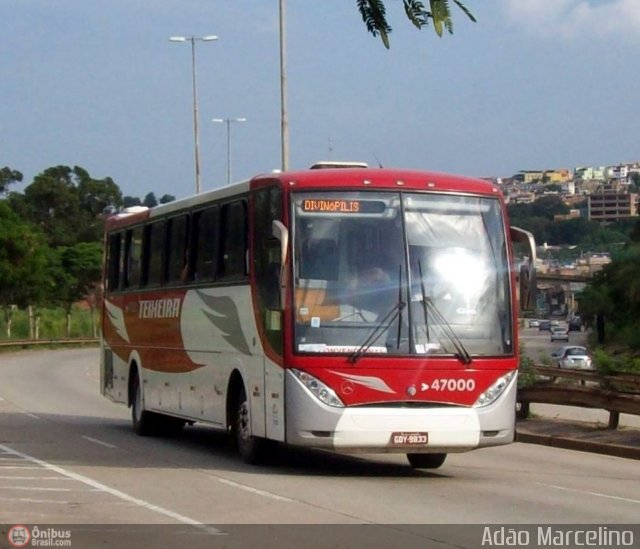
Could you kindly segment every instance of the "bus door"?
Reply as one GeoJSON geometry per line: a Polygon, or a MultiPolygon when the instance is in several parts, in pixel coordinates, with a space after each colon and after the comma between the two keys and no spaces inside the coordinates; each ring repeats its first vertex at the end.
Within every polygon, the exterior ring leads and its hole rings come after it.
{"type": "Polygon", "coordinates": [[[277,231],[277,227],[285,228],[282,224],[282,193],[279,187],[271,186],[252,191],[253,213],[251,217],[253,221],[252,239],[253,283],[252,288],[256,319],[263,349],[265,436],[270,439],[284,441],[285,433],[284,387],[283,350],[283,311],[284,305],[281,285],[286,249],[285,231],[277,231]]]}

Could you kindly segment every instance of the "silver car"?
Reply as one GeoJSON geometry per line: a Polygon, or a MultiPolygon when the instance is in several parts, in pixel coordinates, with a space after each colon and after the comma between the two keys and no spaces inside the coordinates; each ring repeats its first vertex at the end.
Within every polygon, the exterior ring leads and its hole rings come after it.
{"type": "Polygon", "coordinates": [[[550,341],[569,341],[569,336],[568,329],[564,327],[558,326],[551,326],[550,337],[550,341]]]}
{"type": "Polygon", "coordinates": [[[558,368],[592,369],[594,368],[592,359],[585,347],[581,346],[563,346],[552,353],[551,356],[557,364],[558,368]]]}

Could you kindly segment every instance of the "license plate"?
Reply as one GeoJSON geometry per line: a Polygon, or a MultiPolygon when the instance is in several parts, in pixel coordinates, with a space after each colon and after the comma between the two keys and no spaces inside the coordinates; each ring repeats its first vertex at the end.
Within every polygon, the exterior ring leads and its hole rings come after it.
{"type": "Polygon", "coordinates": [[[401,447],[407,447],[424,446],[428,444],[428,433],[424,432],[395,432],[391,434],[390,441],[390,446],[401,447]]]}

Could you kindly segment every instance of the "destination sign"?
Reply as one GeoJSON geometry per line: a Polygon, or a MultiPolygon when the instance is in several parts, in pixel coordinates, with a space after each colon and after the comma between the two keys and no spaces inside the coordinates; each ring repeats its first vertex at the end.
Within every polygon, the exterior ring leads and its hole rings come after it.
{"type": "Polygon", "coordinates": [[[383,213],[386,207],[385,202],[379,201],[328,199],[316,198],[318,199],[306,199],[302,200],[301,207],[302,211],[308,213],[335,213],[346,214],[379,213],[383,213]]]}

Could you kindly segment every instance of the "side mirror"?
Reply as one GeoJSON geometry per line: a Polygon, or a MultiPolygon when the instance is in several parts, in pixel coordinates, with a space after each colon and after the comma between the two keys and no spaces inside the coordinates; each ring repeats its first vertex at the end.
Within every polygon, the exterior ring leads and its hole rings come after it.
{"type": "Polygon", "coordinates": [[[521,248],[521,254],[527,257],[527,261],[522,263],[516,275],[519,287],[519,302],[521,311],[533,308],[535,305],[535,298],[537,290],[536,269],[535,271],[536,259],[536,246],[533,234],[525,230],[513,226],[510,227],[511,241],[519,244],[521,248]]]}

